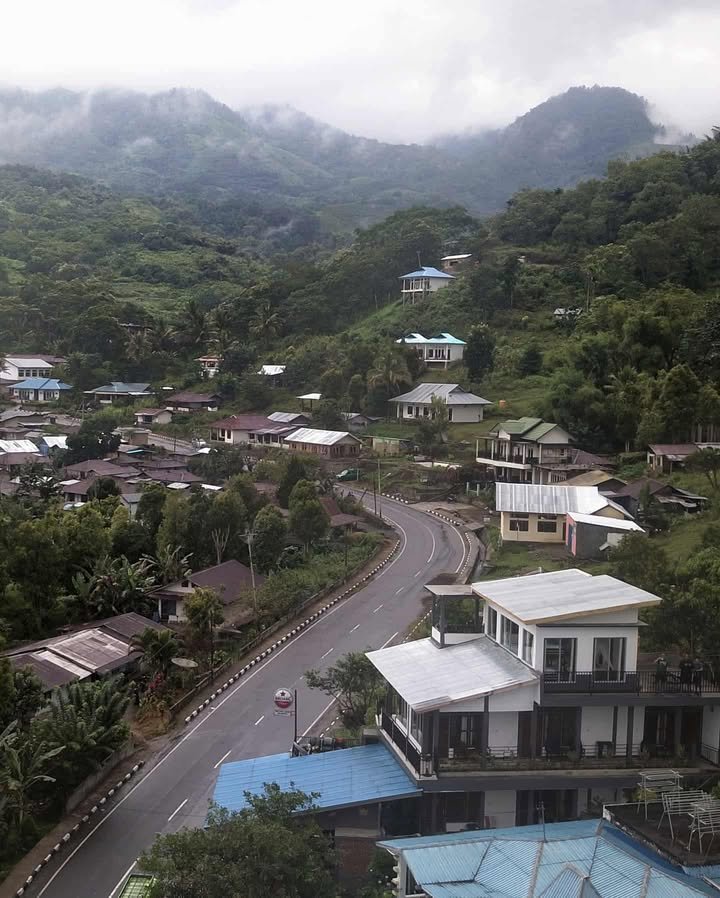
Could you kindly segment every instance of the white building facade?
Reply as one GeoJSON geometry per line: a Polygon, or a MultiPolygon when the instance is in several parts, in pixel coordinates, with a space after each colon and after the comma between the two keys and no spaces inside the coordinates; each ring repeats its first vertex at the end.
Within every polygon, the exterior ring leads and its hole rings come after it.
{"type": "Polygon", "coordinates": [[[462,361],[466,344],[465,342],[446,332],[427,338],[419,333],[412,333],[395,341],[399,344],[411,346],[427,366],[431,366],[447,368],[451,363],[462,361]]]}

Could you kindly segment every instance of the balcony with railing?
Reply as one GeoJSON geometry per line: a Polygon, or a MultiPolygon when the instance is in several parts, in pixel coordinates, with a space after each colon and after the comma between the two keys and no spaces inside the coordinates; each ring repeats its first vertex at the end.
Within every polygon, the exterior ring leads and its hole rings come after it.
{"type": "Polygon", "coordinates": [[[709,671],[694,676],[682,673],[678,670],[667,670],[665,677],[649,670],[639,671],[611,672],[604,671],[579,671],[572,673],[562,673],[547,671],[542,675],[543,687],[546,694],[611,694],[716,696],[720,696],[720,683],[713,672],[709,671]]]}

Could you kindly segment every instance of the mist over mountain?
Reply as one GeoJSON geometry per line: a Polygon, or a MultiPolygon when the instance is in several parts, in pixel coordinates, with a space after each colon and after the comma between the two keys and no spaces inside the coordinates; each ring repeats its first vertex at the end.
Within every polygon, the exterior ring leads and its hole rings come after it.
{"type": "Polygon", "coordinates": [[[610,158],[646,156],[662,148],[663,129],[650,121],[647,101],[620,88],[576,87],[537,106],[504,129],[436,138],[430,145],[390,144],[345,133],[288,107],[266,106],[238,111],[216,101],[203,91],[177,89],[153,95],[116,89],[82,93],[61,89],[36,93],[19,90],[0,90],[0,162],[30,164],[82,174],[130,193],[179,195],[200,205],[208,225],[236,233],[249,206],[277,211],[278,225],[283,227],[291,213],[300,219],[306,238],[315,232],[341,233],[377,220],[395,210],[419,204],[466,206],[472,213],[482,215],[499,211],[513,192],[523,187],[569,187],[584,178],[603,175],[610,158]]]}

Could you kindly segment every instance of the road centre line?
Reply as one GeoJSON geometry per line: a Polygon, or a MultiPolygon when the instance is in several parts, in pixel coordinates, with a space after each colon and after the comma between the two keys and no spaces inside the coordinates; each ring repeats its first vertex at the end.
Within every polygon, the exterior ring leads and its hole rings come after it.
{"type": "Polygon", "coordinates": [[[378,612],[383,606],[384,602],[382,605],[381,603],[378,607],[374,609],[372,613],[374,614],[378,612]]]}
{"type": "Polygon", "coordinates": [[[188,802],[189,798],[186,798],[173,812],[168,818],[168,822],[170,822],[183,807],[188,802]]]}
{"type": "Polygon", "coordinates": [[[328,655],[334,651],[334,647],[331,647],[329,650],[322,655],[320,660],[321,660],[325,659],[328,655]]]}
{"type": "Polygon", "coordinates": [[[395,595],[397,595],[402,592],[405,588],[405,586],[401,586],[397,591],[396,589],[395,595]]]}
{"type": "Polygon", "coordinates": [[[349,632],[351,633],[355,632],[360,626],[360,624],[356,624],[349,632]]]}
{"type": "Polygon", "coordinates": [[[226,754],[214,765],[213,769],[217,769],[225,760],[231,753],[232,749],[231,749],[226,752],[226,754]]]}
{"type": "MultiPolygon", "coordinates": [[[[96,824],[61,863],[38,894],[39,898],[48,890],[54,881],[80,850],[106,822],[130,797],[141,786],[201,727],[210,719],[211,715],[205,715],[162,757],[157,762],[96,824]]],[[[250,674],[242,678],[236,687],[221,700],[215,708],[217,710],[234,696],[239,690],[243,688],[260,672],[317,625],[323,618],[319,618],[298,635],[297,639],[289,641],[284,647],[273,653],[250,674]]],[[[388,572],[403,555],[409,543],[407,533],[400,523],[388,515],[388,519],[393,522],[403,535],[403,545],[400,551],[379,575],[378,579],[388,572]]],[[[343,602],[337,604],[324,618],[335,612],[357,593],[353,593],[343,602]]],[[[398,635],[397,631],[382,647],[384,647],[398,635]]],[[[463,544],[463,562],[465,552],[463,544]]],[[[462,567],[462,561],[458,569],[462,567]]]]}
{"type": "Polygon", "coordinates": [[[262,721],[265,717],[264,713],[255,723],[254,726],[258,726],[262,721]]]}

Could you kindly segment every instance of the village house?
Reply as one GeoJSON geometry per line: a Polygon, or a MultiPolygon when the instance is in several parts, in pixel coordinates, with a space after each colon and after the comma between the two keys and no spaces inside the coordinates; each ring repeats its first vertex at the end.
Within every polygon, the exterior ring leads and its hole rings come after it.
{"type": "Polygon", "coordinates": [[[143,633],[146,629],[165,630],[165,627],[134,612],[130,612],[95,622],[75,631],[30,644],[17,646],[3,653],[15,670],[29,669],[39,678],[45,693],[80,679],[98,679],[130,670],[135,666],[140,655],[131,645],[133,636],[143,633]]]}
{"type": "Polygon", "coordinates": [[[570,511],[567,515],[565,531],[566,535],[565,544],[569,554],[575,557],[586,559],[601,559],[606,556],[607,551],[618,546],[627,533],[632,532],[644,533],[645,531],[633,520],[625,520],[599,515],[584,514],[580,512],[570,511]]]}
{"type": "Polygon", "coordinates": [[[113,382],[90,390],[84,391],[85,395],[91,396],[98,400],[101,404],[106,404],[118,402],[126,402],[141,398],[151,397],[153,394],[150,388],[150,384],[144,382],[138,383],[113,382]]]}
{"type": "Polygon", "coordinates": [[[447,368],[450,363],[462,361],[466,344],[465,342],[445,332],[427,339],[421,333],[412,333],[395,341],[396,343],[412,347],[427,366],[436,366],[447,368]]]}
{"type": "MultiPolygon", "coordinates": [[[[188,575],[187,577],[152,590],[149,595],[157,604],[157,611],[159,619],[166,622],[180,622],[186,620],[184,606],[186,599],[193,594],[195,589],[211,589],[217,593],[224,608],[225,623],[236,625],[246,623],[254,618],[252,590],[253,590],[253,575],[249,567],[236,560],[230,560],[188,575]]],[[[256,571],[254,575],[255,588],[259,588],[267,579],[256,571]]]]}
{"type": "Polygon", "coordinates": [[[72,390],[72,386],[55,379],[50,379],[42,377],[29,378],[12,385],[9,389],[12,398],[21,402],[57,402],[63,393],[72,390]]]}
{"type": "Polygon", "coordinates": [[[68,478],[83,480],[93,477],[115,477],[125,479],[141,475],[139,468],[127,465],[122,466],[106,460],[96,459],[92,459],[73,463],[66,466],[65,473],[68,478]]]}
{"type": "Polygon", "coordinates": [[[36,465],[37,464],[48,465],[47,459],[42,456],[39,452],[6,452],[0,451],[0,470],[12,473],[17,473],[30,464],[36,465]]]}
{"type": "Polygon", "coordinates": [[[299,412],[290,412],[276,411],[268,415],[269,420],[278,424],[290,426],[297,428],[308,426],[311,422],[311,418],[303,413],[299,412]]]}
{"type": "Polygon", "coordinates": [[[171,409],[161,408],[143,408],[134,412],[134,423],[138,426],[148,426],[171,423],[173,415],[171,409]]]}
{"type": "Polygon", "coordinates": [[[282,447],[284,437],[296,429],[295,425],[281,423],[266,416],[249,414],[247,415],[236,415],[214,422],[210,425],[211,441],[231,444],[264,445],[282,447]]]}
{"type": "Polygon", "coordinates": [[[682,468],[689,457],[706,448],[720,449],[720,443],[697,443],[690,442],[679,444],[650,444],[647,453],[647,463],[654,472],[671,474],[675,468],[682,468]]]}
{"type": "Polygon", "coordinates": [[[390,403],[396,406],[396,417],[401,420],[413,420],[432,417],[432,398],[440,399],[447,407],[449,423],[477,423],[482,421],[484,407],[491,404],[488,400],[466,391],[458,384],[446,383],[421,383],[409,392],[390,399],[390,403]]]}
{"type": "Polygon", "coordinates": [[[259,370],[256,373],[268,379],[268,381],[272,387],[276,387],[282,385],[287,365],[269,364],[263,364],[259,370]]]}
{"type": "Polygon", "coordinates": [[[468,268],[471,263],[472,253],[459,253],[461,254],[446,255],[441,258],[441,267],[444,272],[449,273],[460,271],[468,268]]]}
{"type": "Polygon", "coordinates": [[[627,484],[625,481],[604,470],[590,470],[569,478],[562,483],[566,486],[596,486],[601,493],[613,495],[627,484]]]}
{"type": "Polygon", "coordinates": [[[0,370],[0,381],[19,381],[29,378],[41,378],[46,379],[51,378],[54,366],[54,357],[45,358],[37,356],[12,354],[4,357],[4,363],[0,370]]]}
{"type": "Polygon", "coordinates": [[[607,575],[595,576],[573,569],[467,584],[427,585],[432,600],[431,636],[366,653],[387,687],[378,718],[381,737],[422,789],[420,831],[424,833],[535,823],[542,809],[545,820],[570,820],[584,815],[595,805],[617,801],[638,784],[638,769],[656,764],[716,777],[720,732],[720,686],[707,668],[693,690],[672,667],[661,684],[654,672],[638,666],[639,611],[659,605],[660,597],[607,575]]]}
{"type": "Polygon", "coordinates": [[[311,428],[300,428],[287,435],[284,440],[284,446],[292,451],[302,452],[332,458],[344,458],[358,456],[362,443],[359,438],[348,432],[324,430],[311,428]]]}
{"type": "Polygon", "coordinates": [[[377,422],[379,418],[373,416],[369,416],[359,412],[340,412],[341,416],[344,420],[349,430],[355,432],[366,430],[372,424],[377,422]]]}
{"type": "Polygon", "coordinates": [[[218,409],[221,398],[219,394],[211,393],[197,393],[190,391],[185,391],[172,394],[165,399],[167,407],[171,410],[181,412],[204,411],[214,411],[218,409]]]}
{"type": "Polygon", "coordinates": [[[491,429],[489,437],[483,439],[484,449],[480,449],[480,440],[477,445],[476,462],[484,467],[499,481],[526,483],[546,483],[565,480],[568,475],[564,469],[571,460],[571,435],[557,424],[532,417],[524,417],[514,420],[507,420],[496,425],[491,429]]]}
{"type": "Polygon", "coordinates": [[[567,516],[569,512],[577,512],[586,515],[597,515],[617,520],[628,520],[631,516],[624,509],[605,496],[595,487],[570,487],[563,485],[540,485],[497,482],[496,487],[495,504],[500,516],[500,530],[503,541],[526,542],[565,543],[567,535],[567,516]]]}
{"type": "Polygon", "coordinates": [[[398,277],[401,282],[401,293],[403,304],[414,304],[425,299],[430,294],[446,287],[456,278],[450,274],[433,267],[423,267],[398,277]]]}
{"type": "Polygon", "coordinates": [[[657,502],[668,511],[691,513],[700,511],[708,498],[651,478],[643,477],[624,484],[608,494],[616,503],[626,509],[634,518],[637,514],[644,495],[657,502]]]}
{"type": "Polygon", "coordinates": [[[211,378],[217,375],[219,372],[222,361],[222,357],[215,355],[209,355],[197,358],[194,360],[200,365],[202,376],[205,378],[211,378]]]}

